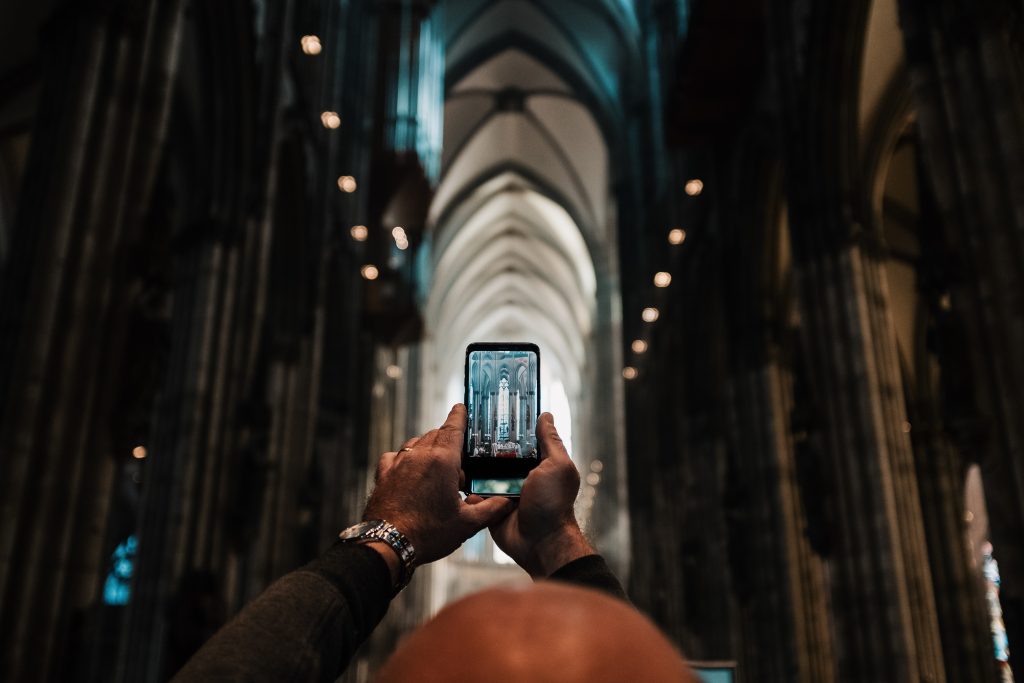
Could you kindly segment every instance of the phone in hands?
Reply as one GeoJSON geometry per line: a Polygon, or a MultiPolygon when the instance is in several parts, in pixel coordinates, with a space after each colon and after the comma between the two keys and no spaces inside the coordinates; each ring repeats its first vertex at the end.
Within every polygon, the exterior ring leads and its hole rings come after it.
{"type": "Polygon", "coordinates": [[[466,349],[464,402],[467,408],[467,424],[462,457],[466,493],[487,496],[519,497],[526,476],[540,461],[536,431],[536,423],[540,413],[540,349],[535,343],[479,342],[470,344],[466,349]]]}

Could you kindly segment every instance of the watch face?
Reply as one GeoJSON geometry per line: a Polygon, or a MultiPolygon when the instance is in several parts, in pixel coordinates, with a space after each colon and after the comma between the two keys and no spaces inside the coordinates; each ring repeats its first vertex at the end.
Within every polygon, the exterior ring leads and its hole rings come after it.
{"type": "Polygon", "coordinates": [[[379,521],[374,520],[372,521],[365,521],[352,526],[346,529],[339,534],[339,538],[342,540],[350,540],[360,538],[380,524],[379,521]]]}

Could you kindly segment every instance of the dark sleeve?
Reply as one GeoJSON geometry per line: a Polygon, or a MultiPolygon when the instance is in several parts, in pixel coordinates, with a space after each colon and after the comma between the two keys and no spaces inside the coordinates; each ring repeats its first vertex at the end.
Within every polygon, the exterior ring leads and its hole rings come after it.
{"type": "Polygon", "coordinates": [[[393,595],[387,564],[376,551],[365,546],[339,543],[308,565],[277,580],[211,638],[175,677],[174,681],[334,681],[347,665],[353,654],[383,617],[393,595]]]}
{"type": "Polygon", "coordinates": [[[579,585],[597,590],[624,601],[630,602],[620,583],[610,569],[601,555],[594,554],[573,560],[550,575],[550,579],[579,585]]]}

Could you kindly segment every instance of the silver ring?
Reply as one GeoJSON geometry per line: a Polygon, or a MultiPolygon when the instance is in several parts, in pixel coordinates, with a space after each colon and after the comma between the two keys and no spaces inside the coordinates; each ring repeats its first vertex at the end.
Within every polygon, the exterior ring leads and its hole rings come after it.
{"type": "Polygon", "coordinates": [[[399,453],[407,451],[411,451],[414,449],[411,447],[404,447],[400,449],[399,453]]]}

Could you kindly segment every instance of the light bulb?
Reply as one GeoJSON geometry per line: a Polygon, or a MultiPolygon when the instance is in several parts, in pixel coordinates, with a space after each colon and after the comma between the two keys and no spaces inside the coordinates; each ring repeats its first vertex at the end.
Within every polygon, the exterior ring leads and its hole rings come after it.
{"type": "Polygon", "coordinates": [[[303,52],[308,55],[317,55],[321,53],[322,49],[322,45],[318,36],[314,35],[305,35],[300,38],[300,44],[303,52]]]}
{"type": "Polygon", "coordinates": [[[332,111],[326,111],[321,114],[321,121],[324,127],[331,129],[337,129],[341,124],[341,120],[338,114],[332,111]]]}

